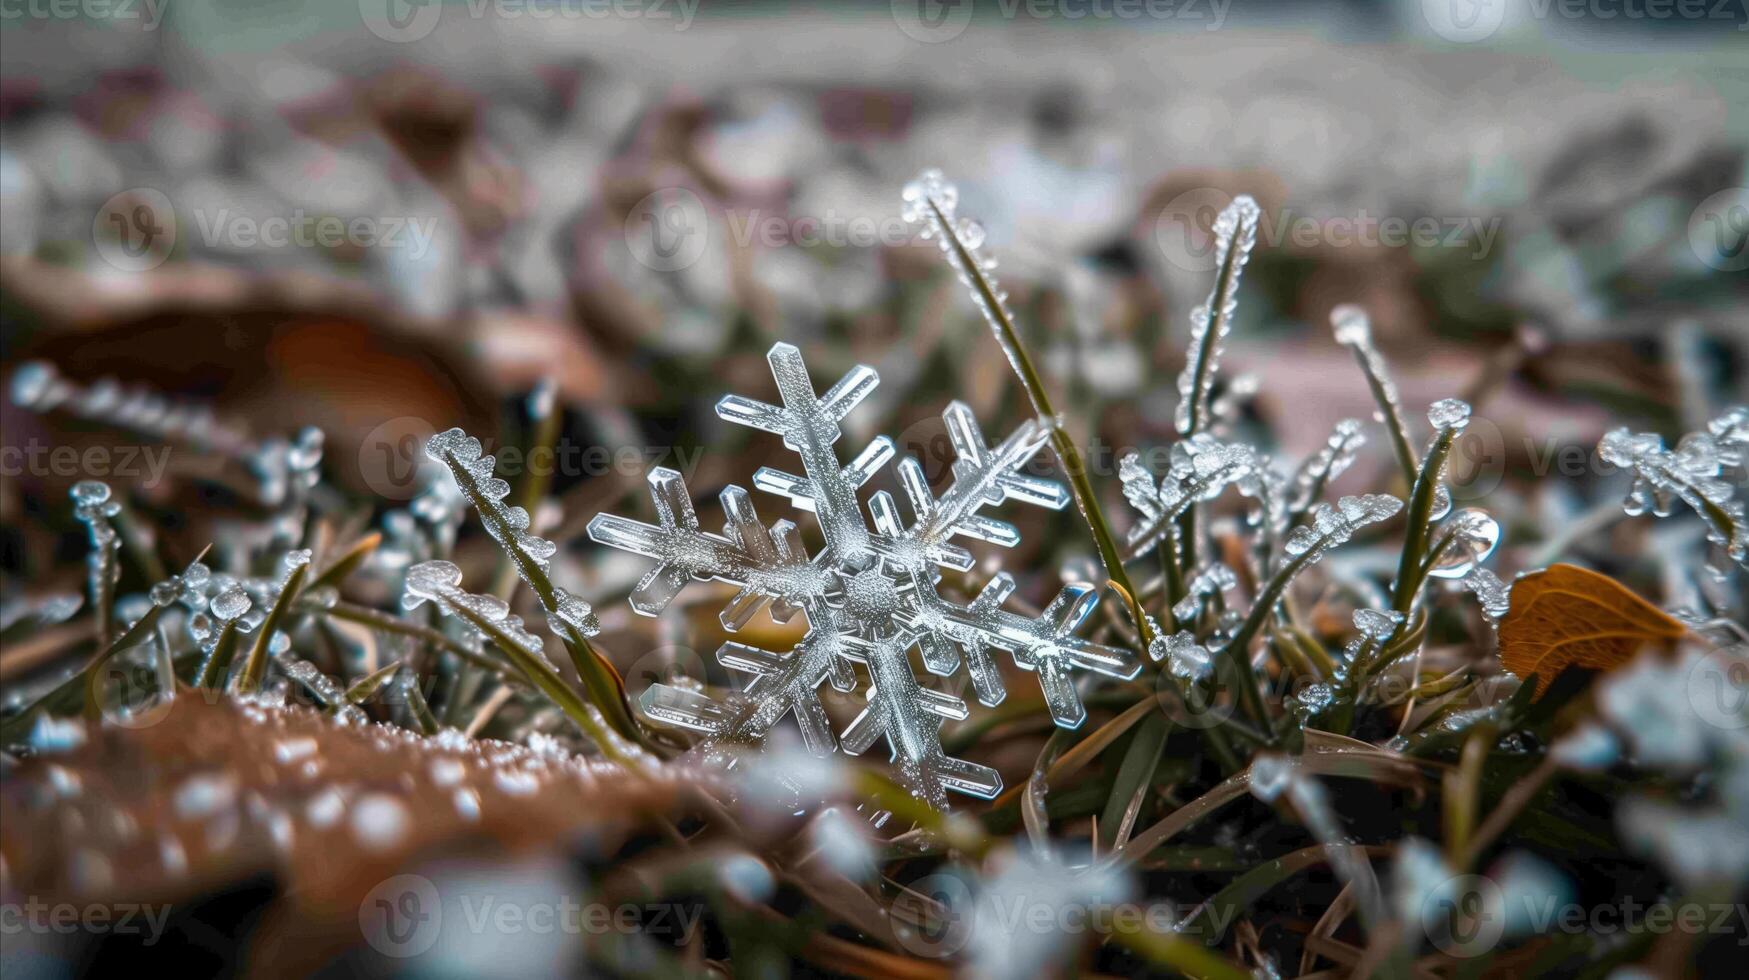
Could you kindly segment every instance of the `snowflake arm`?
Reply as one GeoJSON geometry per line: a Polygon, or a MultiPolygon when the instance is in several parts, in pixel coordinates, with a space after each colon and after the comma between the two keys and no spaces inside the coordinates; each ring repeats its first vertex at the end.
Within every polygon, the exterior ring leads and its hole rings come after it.
{"type": "Polygon", "coordinates": [[[883,734],[890,744],[892,760],[905,780],[921,797],[938,807],[945,806],[945,793],[949,790],[985,799],[994,798],[1002,788],[1001,776],[994,769],[946,755],[940,744],[939,731],[944,719],[960,720],[968,716],[964,701],[919,686],[908,667],[903,644],[895,639],[877,640],[864,656],[873,682],[868,692],[868,707],[846,728],[843,745],[848,754],[862,754],[883,734]]]}
{"type": "Polygon", "coordinates": [[[796,506],[816,513],[830,548],[843,560],[857,561],[867,554],[870,546],[867,528],[857,511],[855,491],[895,454],[892,441],[879,436],[850,464],[841,468],[833,445],[841,434],[837,423],[877,386],[878,377],[872,368],[857,366],[821,399],[817,397],[798,348],[786,343],[775,344],[767,356],[784,405],[779,407],[732,395],[719,402],[718,414],[726,420],[777,432],[801,459],[806,475],[805,479],[767,467],[754,474],[754,487],[790,497],[796,506]]]}
{"type": "Polygon", "coordinates": [[[824,587],[823,573],[807,557],[794,523],[780,520],[768,529],[761,524],[747,491],[737,486],[727,487],[720,496],[727,519],[724,536],[703,531],[681,474],[668,468],[656,468],[648,478],[659,524],[652,525],[615,515],[598,514],[587,527],[592,541],[659,560],[659,564],[642,578],[629,598],[634,611],[644,616],[658,616],[689,581],[715,579],[743,587],[721,616],[727,629],[737,629],[768,604],[783,604],[773,612],[780,622],[789,619],[796,601],[824,587]]]}

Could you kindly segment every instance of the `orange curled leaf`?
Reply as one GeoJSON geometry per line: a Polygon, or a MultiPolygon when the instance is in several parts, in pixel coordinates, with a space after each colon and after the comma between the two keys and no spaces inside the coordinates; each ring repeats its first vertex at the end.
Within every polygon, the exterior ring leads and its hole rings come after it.
{"type": "Polygon", "coordinates": [[[1557,564],[1519,578],[1512,586],[1509,610],[1499,630],[1502,665],[1536,687],[1539,694],[1565,667],[1576,666],[1607,671],[1626,663],[1643,645],[1658,644],[1666,647],[1686,633],[1684,625],[1611,578],[1575,565],[1557,564]]]}

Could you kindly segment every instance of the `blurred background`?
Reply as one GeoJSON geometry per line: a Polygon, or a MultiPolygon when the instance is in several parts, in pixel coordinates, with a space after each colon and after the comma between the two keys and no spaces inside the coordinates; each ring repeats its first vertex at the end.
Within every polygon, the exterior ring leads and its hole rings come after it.
{"type": "MultiPolygon", "coordinates": [[[[696,0],[275,0],[0,0],[0,315],[7,375],[34,361],[81,385],[117,378],[110,400],[58,418],[23,411],[19,381],[5,413],[4,562],[9,582],[78,575],[78,530],[59,519],[72,480],[110,477],[190,552],[236,497],[175,479],[212,458],[125,459],[114,429],[164,423],[129,385],[211,413],[208,444],[234,447],[321,427],[329,479],[362,499],[399,506],[419,492],[422,436],[459,423],[498,448],[525,442],[527,393],[547,380],[566,411],[550,479],[561,503],[541,518],[594,593],[615,592],[642,569],[575,540],[595,510],[647,507],[638,485],[650,465],[675,466],[704,500],[775,448],[717,421],[710,407],[726,391],[772,397],[763,352],[778,339],[801,345],[822,388],[858,361],[881,371],[882,389],[849,423],[853,444],[887,431],[941,475],[949,458],[937,413],[955,396],[1003,432],[1027,410],[1006,365],[934,248],[899,218],[898,189],[925,166],[944,168],[981,224],[1047,378],[1114,501],[1119,454],[1168,444],[1190,310],[1210,286],[1210,221],[1235,192],[1255,195],[1264,214],[1221,379],[1227,409],[1286,466],[1318,448],[1341,417],[1371,417],[1366,385],[1327,325],[1337,303],[1365,307],[1415,422],[1431,399],[1457,394],[1478,402],[1455,477],[1459,500],[1487,498],[1528,564],[1555,544],[1623,553],[1620,540],[1561,532],[1616,497],[1592,447],[1614,423],[1676,436],[1742,398],[1749,327],[1749,20],[1742,3],[1168,0],[1020,0],[849,4],[701,3],[696,0]]],[[[1356,487],[1393,478],[1379,439],[1377,459],[1349,474],[1356,487]]],[[[1062,520],[1070,571],[1092,551],[1062,520]]]]}
{"type": "MultiPolygon", "coordinates": [[[[397,507],[419,492],[422,437],[459,423],[498,448],[525,443],[527,393],[546,380],[566,410],[550,479],[561,504],[539,518],[596,594],[623,589],[642,567],[576,542],[595,510],[645,507],[640,479],[652,464],[677,467],[704,500],[775,448],[717,421],[710,407],[727,390],[772,397],[763,352],[777,339],[801,345],[822,388],[858,361],[881,371],[882,389],[849,423],[852,442],[892,432],[939,477],[949,459],[937,413],[955,396],[1003,432],[1027,410],[1017,384],[938,254],[898,217],[898,189],[925,166],[943,167],[984,229],[1031,346],[1112,499],[1119,454],[1168,444],[1190,309],[1210,287],[1212,216],[1237,192],[1256,196],[1264,215],[1223,372],[1224,407],[1287,466],[1321,446],[1335,420],[1372,414],[1365,384],[1327,325],[1337,303],[1365,307],[1415,422],[1431,399],[1458,394],[1478,403],[1455,478],[1459,500],[1488,498],[1525,563],[1566,546],[1626,554],[1621,541],[1582,533],[1617,494],[1592,449],[1614,423],[1676,436],[1742,398],[1749,327],[1749,19],[1741,2],[1022,0],[852,4],[700,3],[695,0],[0,0],[0,315],[7,375],[38,361],[80,386],[117,378],[80,412],[35,415],[17,377],[5,414],[4,564],[9,584],[79,576],[80,534],[61,515],[72,480],[109,477],[192,555],[223,511],[249,499],[175,479],[193,469],[215,476],[211,455],[124,458],[115,425],[150,432],[165,409],[126,399],[134,384],[201,411],[207,449],[324,429],[328,478],[363,499],[397,507]]],[[[1383,441],[1348,478],[1356,487],[1392,479],[1383,441]]],[[[1067,568],[1092,552],[1068,532],[1067,568]]]]}

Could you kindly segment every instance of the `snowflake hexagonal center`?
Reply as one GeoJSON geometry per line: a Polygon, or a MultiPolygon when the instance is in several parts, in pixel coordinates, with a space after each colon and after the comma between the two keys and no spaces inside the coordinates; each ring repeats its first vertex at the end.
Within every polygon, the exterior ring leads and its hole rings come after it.
{"type": "Polygon", "coordinates": [[[846,577],[845,582],[845,607],[852,617],[864,626],[874,626],[887,622],[900,607],[900,596],[895,582],[879,569],[871,569],[846,577]]]}

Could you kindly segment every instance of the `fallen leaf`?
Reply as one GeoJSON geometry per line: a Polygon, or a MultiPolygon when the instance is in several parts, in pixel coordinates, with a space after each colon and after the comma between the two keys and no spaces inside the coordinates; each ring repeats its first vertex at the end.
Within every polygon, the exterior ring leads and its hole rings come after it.
{"type": "Polygon", "coordinates": [[[500,741],[418,736],[386,725],[345,725],[306,706],[251,704],[208,692],[185,691],[153,711],[99,726],[68,719],[82,734],[72,749],[10,764],[0,782],[0,860],[7,894],[40,896],[45,903],[189,907],[263,874],[273,876],[277,898],[249,943],[255,976],[305,976],[361,942],[359,910],[372,889],[394,876],[443,859],[567,862],[580,850],[611,856],[625,839],[654,827],[681,789],[677,780],[661,774],[629,774],[599,763],[500,741]]]}
{"type": "Polygon", "coordinates": [[[1684,625],[1611,578],[1575,565],[1557,564],[1519,578],[1512,586],[1509,610],[1500,627],[1501,662],[1506,669],[1535,685],[1540,697],[1543,687],[1565,668],[1574,665],[1608,672],[1628,661],[1643,645],[1656,644],[1667,647],[1687,632],[1684,625]]]}

